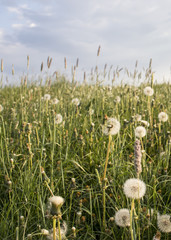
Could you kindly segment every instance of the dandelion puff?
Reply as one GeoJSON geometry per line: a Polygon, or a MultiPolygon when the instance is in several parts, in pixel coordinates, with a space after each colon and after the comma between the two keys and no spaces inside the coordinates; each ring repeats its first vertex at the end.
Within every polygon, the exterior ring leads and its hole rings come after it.
{"type": "Polygon", "coordinates": [[[49,99],[51,98],[50,94],[45,94],[43,98],[45,101],[51,100],[49,99]]]}
{"type": "Polygon", "coordinates": [[[146,134],[146,129],[144,127],[140,126],[138,126],[135,130],[135,136],[139,138],[141,138],[145,136],[146,134]]]}
{"type": "Polygon", "coordinates": [[[78,106],[80,104],[80,100],[78,98],[74,98],[73,100],[72,98],[72,103],[76,106],[78,106]]]}
{"type": "Polygon", "coordinates": [[[115,221],[118,226],[123,227],[130,226],[130,214],[128,209],[123,208],[116,212],[115,217],[115,221]]]}
{"type": "Polygon", "coordinates": [[[52,101],[52,104],[55,105],[59,103],[59,100],[56,98],[55,97],[52,101]]]}
{"type": "Polygon", "coordinates": [[[158,118],[160,122],[166,122],[168,120],[168,116],[167,113],[163,112],[161,112],[158,114],[158,118]]]}
{"type": "Polygon", "coordinates": [[[120,103],[121,99],[120,96],[116,96],[115,101],[116,103],[120,103]]]}
{"type": "Polygon", "coordinates": [[[139,121],[145,126],[149,127],[150,124],[148,124],[150,123],[144,120],[139,121]]]}
{"type": "Polygon", "coordinates": [[[48,236],[49,235],[49,231],[45,229],[41,229],[41,234],[45,236],[48,236]]]}
{"type": "Polygon", "coordinates": [[[114,118],[108,118],[105,124],[105,125],[102,126],[102,131],[104,135],[115,135],[119,132],[120,128],[120,122],[114,118]]]}
{"type": "Polygon", "coordinates": [[[147,96],[152,96],[154,94],[154,90],[149,86],[148,85],[145,89],[144,87],[144,94],[147,96]]]}
{"type": "Polygon", "coordinates": [[[0,112],[2,112],[4,108],[2,107],[4,106],[0,105],[0,112]]]}
{"type": "Polygon", "coordinates": [[[158,227],[161,231],[162,232],[168,233],[171,232],[171,226],[170,215],[166,214],[164,215],[158,215],[157,218],[157,223],[158,227]]]}
{"type": "Polygon", "coordinates": [[[142,116],[138,114],[137,113],[134,117],[135,120],[137,121],[141,121],[142,116]]]}
{"type": "Polygon", "coordinates": [[[146,186],[144,182],[140,180],[135,178],[130,178],[132,179],[128,179],[124,184],[123,189],[125,195],[129,198],[134,199],[138,199],[142,198],[145,194],[146,190],[146,186]]]}
{"type": "Polygon", "coordinates": [[[60,209],[64,203],[64,199],[60,196],[54,196],[50,198],[49,197],[49,201],[52,205],[51,206],[51,213],[52,215],[56,215],[61,214],[60,209]]]}
{"type": "Polygon", "coordinates": [[[61,123],[63,119],[61,114],[57,114],[55,117],[55,124],[60,124],[61,123]]]}

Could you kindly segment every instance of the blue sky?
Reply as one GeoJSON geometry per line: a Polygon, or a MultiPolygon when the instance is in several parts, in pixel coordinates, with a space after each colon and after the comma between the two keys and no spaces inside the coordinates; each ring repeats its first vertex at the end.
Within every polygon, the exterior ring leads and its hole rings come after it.
{"type": "Polygon", "coordinates": [[[64,57],[67,57],[68,69],[70,73],[71,66],[75,64],[77,58],[79,58],[79,67],[80,71],[88,71],[97,64],[101,69],[107,62],[108,68],[113,64],[113,68],[120,67],[126,67],[130,70],[134,68],[136,60],[138,60],[140,69],[148,67],[150,58],[153,59],[153,68],[156,78],[162,79],[164,75],[167,79],[170,77],[171,55],[171,0],[88,0],[84,1],[78,0],[0,0],[0,56],[4,61],[4,72],[10,72],[13,63],[16,72],[22,72],[26,71],[27,55],[30,55],[30,72],[35,73],[39,72],[41,61],[45,63],[48,56],[53,57],[52,70],[64,71],[64,57]],[[101,52],[98,59],[96,55],[99,44],[101,47],[101,52]]]}

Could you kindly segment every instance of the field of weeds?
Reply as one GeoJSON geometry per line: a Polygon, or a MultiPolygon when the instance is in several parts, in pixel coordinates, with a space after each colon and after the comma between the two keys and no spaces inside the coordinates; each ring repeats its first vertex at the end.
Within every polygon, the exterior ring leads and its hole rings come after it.
{"type": "Polygon", "coordinates": [[[89,84],[85,82],[77,85],[73,75],[72,84],[64,78],[56,75],[56,80],[52,81],[50,75],[44,85],[36,83],[27,84],[26,78],[20,86],[7,86],[0,89],[0,216],[0,239],[6,240],[37,239],[50,239],[111,240],[170,239],[171,225],[171,161],[170,157],[171,141],[170,135],[171,97],[171,87],[170,83],[157,84],[153,83],[153,75],[151,74],[145,84],[137,86],[131,86],[124,84],[117,86],[113,82],[110,86],[102,85],[98,80],[94,83],[89,84]]]}

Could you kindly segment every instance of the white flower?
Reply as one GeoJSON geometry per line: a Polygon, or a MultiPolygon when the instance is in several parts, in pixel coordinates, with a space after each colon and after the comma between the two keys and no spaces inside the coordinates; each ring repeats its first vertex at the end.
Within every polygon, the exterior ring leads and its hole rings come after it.
{"type": "Polygon", "coordinates": [[[3,110],[3,106],[1,104],[0,106],[0,112],[4,111],[3,110]]]}
{"type": "Polygon", "coordinates": [[[154,94],[154,90],[150,87],[148,85],[145,89],[144,87],[144,94],[147,96],[152,96],[154,94]]]}
{"type": "Polygon", "coordinates": [[[162,232],[166,232],[167,233],[171,232],[171,226],[170,215],[164,214],[166,215],[158,215],[157,218],[157,223],[158,227],[162,232]]]}
{"type": "Polygon", "coordinates": [[[139,121],[144,125],[148,127],[149,127],[149,123],[147,121],[143,120],[139,121]]]}
{"type": "Polygon", "coordinates": [[[115,135],[119,132],[120,128],[120,122],[114,118],[108,118],[105,124],[105,125],[102,126],[102,130],[103,134],[108,135],[115,135]]]}
{"type": "Polygon", "coordinates": [[[64,203],[64,199],[60,196],[54,196],[50,198],[49,197],[49,201],[51,204],[51,213],[52,215],[56,215],[60,214],[60,209],[61,207],[64,203]]]}
{"type": "Polygon", "coordinates": [[[120,96],[116,96],[115,101],[115,102],[119,103],[121,100],[120,96]]]}
{"type": "Polygon", "coordinates": [[[115,221],[118,226],[123,227],[130,226],[130,214],[128,209],[123,208],[116,212],[115,217],[115,221]]]}
{"type": "Polygon", "coordinates": [[[43,98],[43,99],[47,101],[50,100],[51,97],[50,94],[45,94],[43,98]]]}
{"type": "Polygon", "coordinates": [[[135,130],[135,136],[141,138],[145,136],[146,134],[146,129],[144,127],[140,126],[138,126],[135,130]]]}
{"type": "Polygon", "coordinates": [[[60,124],[61,123],[63,119],[61,114],[57,114],[55,117],[55,124],[60,124]]]}
{"type": "Polygon", "coordinates": [[[73,100],[72,98],[72,103],[77,106],[80,104],[80,100],[78,98],[74,98],[73,100]]]}
{"type": "Polygon", "coordinates": [[[59,100],[56,98],[55,97],[52,101],[52,104],[55,105],[59,103],[59,100]]]}
{"type": "Polygon", "coordinates": [[[135,178],[130,178],[132,179],[129,179],[125,182],[123,187],[124,193],[128,198],[137,199],[138,199],[142,198],[145,194],[146,190],[146,186],[144,182],[140,180],[135,178]]]}
{"type": "Polygon", "coordinates": [[[162,122],[166,122],[168,120],[168,116],[167,113],[163,112],[160,112],[158,115],[159,121],[162,122]]]}

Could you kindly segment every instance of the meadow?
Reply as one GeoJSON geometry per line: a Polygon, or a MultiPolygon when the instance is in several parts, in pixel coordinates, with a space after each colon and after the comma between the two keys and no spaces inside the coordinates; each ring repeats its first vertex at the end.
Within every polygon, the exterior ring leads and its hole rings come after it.
{"type": "MultiPolygon", "coordinates": [[[[88,83],[85,78],[83,83],[79,83],[73,73],[73,78],[69,82],[65,76],[57,74],[53,77],[48,75],[45,83],[37,82],[27,83],[27,73],[19,86],[5,86],[0,89],[0,208],[0,239],[6,240],[37,239],[80,239],[91,240],[96,239],[110,240],[171,239],[171,160],[170,156],[171,142],[170,127],[171,105],[171,86],[170,82],[159,84],[155,83],[150,66],[146,73],[146,81],[138,85],[121,84],[117,86],[113,78],[110,85],[105,85],[100,81],[106,73],[104,68],[103,75],[98,75],[97,68],[91,76],[93,79],[88,83]],[[133,186],[129,187],[128,179],[132,179],[133,186]]],[[[119,71],[117,71],[115,77],[119,76],[119,71]]]]}

